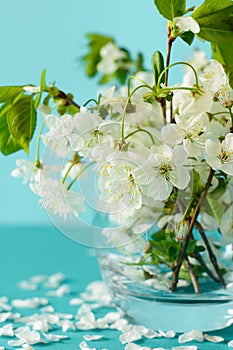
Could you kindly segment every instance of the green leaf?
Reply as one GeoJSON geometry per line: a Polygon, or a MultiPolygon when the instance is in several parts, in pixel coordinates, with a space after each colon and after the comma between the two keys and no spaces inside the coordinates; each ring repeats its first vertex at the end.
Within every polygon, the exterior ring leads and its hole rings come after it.
{"type": "Polygon", "coordinates": [[[101,48],[107,44],[109,42],[114,42],[113,38],[93,33],[89,33],[88,35],[87,33],[88,43],[88,47],[89,51],[86,55],[81,58],[82,62],[84,62],[86,66],[86,72],[89,77],[94,77],[97,73],[97,66],[100,61],[101,57],[100,56],[100,52],[101,48]]]}
{"type": "Polygon", "coordinates": [[[199,37],[205,40],[215,43],[228,43],[233,42],[233,4],[231,0],[205,0],[205,2],[193,12],[192,17],[199,23],[200,27],[200,31],[198,34],[199,37]]]}
{"type": "Polygon", "coordinates": [[[169,20],[172,20],[176,17],[182,16],[185,12],[186,2],[186,0],[154,0],[154,2],[158,10],[162,16],[169,20]]]}
{"type": "Polygon", "coordinates": [[[35,108],[37,108],[40,103],[43,92],[47,89],[46,80],[46,69],[44,69],[41,74],[40,81],[40,91],[35,101],[35,108]]]}
{"type": "Polygon", "coordinates": [[[107,74],[102,75],[101,79],[99,80],[99,84],[105,84],[109,82],[115,78],[116,76],[114,72],[113,74],[109,74],[105,75],[107,74]]]}
{"type": "Polygon", "coordinates": [[[34,102],[32,96],[24,96],[16,102],[8,112],[7,121],[10,133],[17,143],[24,149],[27,154],[29,150],[29,144],[34,132],[36,125],[36,110],[34,106],[34,102]]]}
{"type": "Polygon", "coordinates": [[[9,131],[7,120],[7,115],[11,107],[12,107],[11,104],[4,104],[0,109],[0,131],[1,129],[0,136],[0,150],[4,155],[8,155],[13,153],[21,149],[21,147],[15,140],[12,136],[9,131]]]}
{"type": "Polygon", "coordinates": [[[179,37],[185,42],[189,45],[191,45],[194,39],[194,35],[195,36],[193,32],[189,31],[182,33],[179,37]]]}
{"type": "Polygon", "coordinates": [[[212,44],[212,52],[213,58],[219,61],[223,66],[228,76],[231,87],[233,88],[233,59],[232,61],[233,55],[233,44],[232,42],[230,43],[224,43],[212,44]]]}
{"type": "Polygon", "coordinates": [[[208,194],[206,197],[206,199],[212,212],[210,215],[214,216],[217,222],[220,224],[222,217],[225,211],[225,209],[221,202],[212,198],[211,195],[208,194]]]}
{"type": "Polygon", "coordinates": [[[9,101],[13,101],[16,97],[20,95],[23,90],[23,87],[21,86],[0,86],[0,103],[3,103],[9,101]]]}
{"type": "MultiPolygon", "coordinates": [[[[155,51],[153,55],[152,56],[152,67],[154,74],[154,78],[155,84],[156,86],[160,75],[164,70],[164,59],[162,53],[159,51],[155,51]]],[[[164,83],[165,79],[165,73],[162,77],[161,82],[162,83],[164,83]]]]}

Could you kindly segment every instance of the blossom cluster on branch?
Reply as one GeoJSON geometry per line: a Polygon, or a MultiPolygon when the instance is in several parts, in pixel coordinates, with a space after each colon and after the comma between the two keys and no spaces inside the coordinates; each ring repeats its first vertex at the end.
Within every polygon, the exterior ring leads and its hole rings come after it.
{"type": "Polygon", "coordinates": [[[225,14],[232,14],[233,6],[231,1],[226,0],[221,4],[207,0],[189,16],[185,15],[191,10],[185,8],[185,1],[174,2],[172,10],[168,1],[155,0],[155,4],[162,15],[168,19],[168,37],[166,58],[158,50],[153,54],[151,71],[144,68],[141,53],[134,61],[128,51],[118,47],[114,39],[90,33],[90,51],[84,58],[89,76],[102,75],[100,83],[115,82],[95,98],[91,98],[81,106],[74,101],[73,95],[65,93],[53,85],[47,86],[44,72],[42,73],[40,87],[4,87],[0,92],[0,101],[4,103],[2,107],[2,115],[6,117],[8,128],[1,140],[8,138],[8,143],[1,146],[3,153],[8,154],[23,148],[26,152],[35,127],[36,110],[40,111],[43,121],[39,130],[35,162],[21,159],[17,161],[17,168],[12,172],[13,176],[22,178],[39,198],[40,204],[47,210],[66,219],[71,215],[79,216],[86,208],[86,199],[76,185],[90,170],[96,173],[96,182],[90,191],[97,191],[100,201],[99,208],[108,214],[115,226],[103,230],[109,241],[119,245],[135,241],[129,249],[142,251],[142,258],[139,263],[143,269],[145,265],[166,266],[171,270],[171,290],[175,291],[181,277],[192,282],[196,293],[200,292],[198,278],[207,276],[225,287],[231,272],[223,261],[232,258],[233,228],[232,214],[233,210],[233,95],[231,69],[226,58],[223,63],[223,39],[220,35],[222,31],[221,25],[232,34],[225,14]],[[195,34],[212,42],[214,58],[208,59],[203,52],[196,51],[191,62],[170,62],[172,45],[178,37],[191,45],[195,34]],[[169,85],[169,78],[175,66],[184,66],[184,74],[179,84],[169,85]],[[41,141],[45,144],[44,154],[53,154],[54,163],[40,156],[41,141]],[[204,15],[208,18],[209,32],[203,22],[204,15]],[[210,33],[215,25],[216,35],[210,37],[210,33]],[[208,237],[206,230],[216,232],[208,237]],[[219,20],[220,12],[224,17],[224,21],[219,20]],[[146,240],[142,234],[150,232],[146,240]]]}

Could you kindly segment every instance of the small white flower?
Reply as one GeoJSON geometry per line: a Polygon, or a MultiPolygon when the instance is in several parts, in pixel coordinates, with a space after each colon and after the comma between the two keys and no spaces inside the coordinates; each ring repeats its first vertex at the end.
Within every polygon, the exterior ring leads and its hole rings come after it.
{"type": "Polygon", "coordinates": [[[105,156],[106,161],[99,165],[98,173],[100,178],[99,182],[101,194],[104,199],[107,203],[118,203],[120,207],[118,209],[124,208],[124,207],[137,209],[141,208],[142,204],[142,194],[143,190],[140,185],[141,177],[145,182],[145,176],[143,176],[143,170],[141,164],[140,155],[135,152],[117,152],[110,152],[106,158],[105,156]]]}
{"type": "Polygon", "coordinates": [[[178,144],[182,142],[184,147],[190,155],[195,156],[201,155],[203,153],[205,146],[205,131],[207,130],[209,123],[207,115],[204,113],[194,116],[190,116],[186,117],[185,115],[180,115],[176,116],[176,124],[168,124],[164,126],[161,132],[161,135],[165,143],[169,145],[173,145],[178,144]]]}
{"type": "Polygon", "coordinates": [[[80,154],[86,157],[90,156],[93,149],[97,146],[105,144],[112,147],[114,146],[114,141],[113,137],[115,130],[119,131],[120,127],[119,123],[112,122],[108,121],[103,121],[103,119],[97,115],[85,112],[77,113],[74,117],[74,124],[76,133],[76,137],[72,145],[72,150],[76,151],[80,154]]]}
{"type": "Polygon", "coordinates": [[[209,139],[206,142],[206,162],[215,170],[221,170],[224,172],[229,175],[233,175],[233,133],[229,133],[222,142],[218,141],[213,141],[209,139]]]}
{"type": "Polygon", "coordinates": [[[66,189],[66,185],[64,185],[58,180],[46,179],[41,188],[41,197],[40,202],[42,206],[47,210],[52,211],[55,215],[62,216],[66,219],[68,215],[72,215],[78,216],[80,212],[84,211],[84,200],[83,196],[79,193],[66,189]]]}
{"type": "Polygon", "coordinates": [[[17,168],[12,171],[11,174],[14,177],[23,178],[23,183],[24,185],[28,183],[29,181],[29,186],[33,193],[34,193],[39,196],[40,196],[41,192],[41,182],[43,181],[47,181],[47,179],[49,179],[51,174],[57,172],[59,168],[60,167],[55,165],[51,166],[45,164],[44,165],[42,161],[39,161],[39,167],[35,166],[35,164],[30,161],[26,159],[18,159],[16,162],[17,168]]]}
{"type": "Polygon", "coordinates": [[[119,67],[119,63],[116,61],[123,59],[127,57],[126,53],[118,48],[115,44],[114,44],[110,42],[103,46],[100,51],[101,60],[98,64],[97,67],[98,71],[104,74],[113,74],[119,67]]]}
{"type": "Polygon", "coordinates": [[[227,77],[222,65],[216,60],[212,58],[204,68],[202,73],[201,73],[199,77],[200,81],[204,88],[210,90],[213,96],[217,91],[218,91],[220,87],[225,85],[227,81],[227,77]]]}
{"type": "Polygon", "coordinates": [[[199,33],[200,31],[200,27],[196,20],[193,18],[189,16],[185,17],[175,17],[173,20],[173,22],[180,30],[182,32],[190,31],[194,33],[199,33]]]}
{"type": "Polygon", "coordinates": [[[190,176],[188,171],[186,167],[187,163],[187,153],[183,146],[175,146],[173,150],[170,147],[161,145],[162,146],[153,146],[151,150],[151,154],[147,160],[144,169],[147,176],[150,181],[150,196],[157,200],[164,200],[168,198],[174,186],[180,189],[185,189],[190,181],[190,176]]]}
{"type": "Polygon", "coordinates": [[[45,133],[46,134],[41,135],[42,140],[60,157],[66,156],[70,151],[70,145],[73,139],[73,120],[72,116],[68,115],[64,115],[59,118],[56,116],[51,114],[44,117],[45,123],[48,128],[49,128],[49,132],[45,133]]]}

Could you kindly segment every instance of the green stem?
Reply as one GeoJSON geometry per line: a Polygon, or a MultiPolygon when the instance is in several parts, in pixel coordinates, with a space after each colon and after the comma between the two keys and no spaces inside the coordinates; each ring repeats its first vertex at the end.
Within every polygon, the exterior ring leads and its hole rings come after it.
{"type": "Polygon", "coordinates": [[[78,158],[78,159],[72,162],[67,171],[65,175],[62,180],[62,184],[64,184],[70,172],[74,165],[76,165],[80,160],[80,158],[78,158]]]}
{"type": "Polygon", "coordinates": [[[141,88],[148,88],[153,91],[153,90],[150,86],[146,84],[147,85],[141,85],[135,88],[129,95],[126,101],[125,106],[123,111],[122,122],[122,127],[121,131],[122,141],[124,141],[124,133],[125,119],[127,107],[130,102],[131,97],[133,96],[135,92],[141,88]]]}
{"type": "Polygon", "coordinates": [[[98,105],[98,103],[96,99],[92,98],[88,99],[83,105],[84,107],[90,103],[91,102],[97,103],[95,104],[98,105]]]}
{"type": "Polygon", "coordinates": [[[228,109],[230,114],[232,125],[233,128],[233,114],[231,108],[232,107],[228,107],[228,109]]]}
{"type": "Polygon", "coordinates": [[[36,146],[35,164],[36,167],[39,167],[40,165],[39,153],[40,149],[40,140],[43,129],[45,123],[46,122],[42,121],[41,125],[40,125],[37,137],[36,146]]]}
{"type": "Polygon", "coordinates": [[[88,163],[86,166],[81,169],[81,170],[70,183],[67,188],[67,190],[71,190],[70,189],[82,173],[92,165],[96,162],[93,162],[95,161],[88,163]]]}
{"type": "Polygon", "coordinates": [[[187,207],[183,215],[181,222],[181,224],[185,224],[184,223],[186,220],[188,215],[189,215],[191,208],[192,210],[193,201],[194,203],[194,198],[191,198],[191,199],[188,205],[187,206],[187,207]]]}
{"type": "Polygon", "coordinates": [[[160,75],[158,79],[157,86],[157,88],[162,88],[160,87],[162,78],[165,73],[171,68],[178,65],[186,65],[191,68],[194,74],[195,78],[195,82],[196,88],[195,90],[199,89],[199,85],[197,72],[196,71],[192,65],[186,62],[180,61],[181,62],[176,62],[170,65],[163,70],[160,75]]]}
{"type": "Polygon", "coordinates": [[[172,90],[186,90],[191,91],[195,91],[199,90],[197,88],[187,87],[171,87],[173,86],[169,87],[169,86],[165,88],[163,88],[163,91],[167,91],[166,90],[169,92],[172,90]]]}
{"type": "Polygon", "coordinates": [[[100,115],[100,104],[102,96],[102,94],[99,94],[98,96],[97,107],[98,115],[100,115]]]}
{"type": "Polygon", "coordinates": [[[153,135],[148,131],[144,129],[138,129],[130,133],[124,138],[125,140],[135,134],[139,132],[144,132],[149,135],[150,138],[153,144],[155,144],[155,141],[153,135]]]}

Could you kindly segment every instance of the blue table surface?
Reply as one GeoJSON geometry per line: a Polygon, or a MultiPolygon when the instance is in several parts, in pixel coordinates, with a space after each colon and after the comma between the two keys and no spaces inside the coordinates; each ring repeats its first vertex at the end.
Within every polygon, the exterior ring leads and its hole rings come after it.
{"type": "MultiPolygon", "coordinates": [[[[67,238],[55,228],[51,227],[0,227],[0,296],[6,296],[10,299],[21,298],[30,298],[36,296],[48,298],[50,303],[58,312],[75,314],[78,307],[69,305],[69,300],[73,297],[77,297],[80,292],[84,291],[86,286],[93,281],[100,280],[101,277],[94,250],[76,243],[67,238]],[[27,279],[35,275],[50,275],[57,272],[63,272],[66,277],[66,283],[70,285],[72,293],[61,298],[48,297],[45,290],[41,289],[34,291],[26,291],[21,289],[16,285],[19,281],[27,279]]],[[[98,350],[105,348],[112,350],[124,349],[126,347],[119,341],[120,331],[109,329],[89,331],[68,331],[64,334],[69,336],[69,338],[61,341],[47,344],[37,344],[32,346],[36,349],[65,349],[72,350],[79,349],[79,345],[85,334],[99,334],[104,336],[101,340],[87,342],[90,347],[94,347],[98,350]]],[[[197,345],[198,350],[224,350],[228,349],[227,343],[233,339],[233,326],[220,330],[212,332],[208,332],[208,334],[221,336],[226,340],[221,343],[211,343],[206,341],[202,343],[194,342],[194,341],[184,344],[179,344],[177,337],[170,339],[165,338],[143,339],[135,342],[136,344],[153,348],[160,347],[167,349],[184,345],[197,345]]],[[[2,336],[0,339],[0,346],[4,346],[6,350],[15,348],[9,346],[7,342],[11,338],[2,336]]],[[[104,309],[98,311],[97,317],[107,314],[108,310],[104,309]]],[[[39,310],[33,309],[29,313],[35,313],[39,310]]],[[[55,332],[57,334],[63,334],[60,329],[55,332]]],[[[18,310],[23,315],[22,309],[18,310]]]]}

